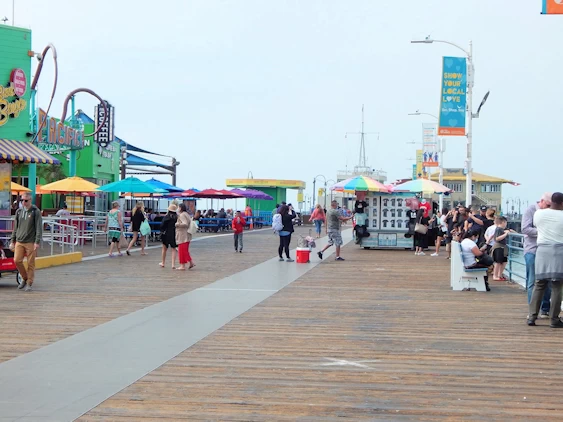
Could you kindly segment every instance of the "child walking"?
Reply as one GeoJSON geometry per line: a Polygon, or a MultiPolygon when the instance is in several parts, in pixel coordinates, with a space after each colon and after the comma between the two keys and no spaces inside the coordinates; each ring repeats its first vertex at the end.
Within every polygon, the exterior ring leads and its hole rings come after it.
{"type": "Polygon", "coordinates": [[[494,262],[493,280],[498,281],[504,281],[507,279],[502,275],[507,264],[508,253],[507,240],[508,235],[515,231],[507,229],[507,219],[502,216],[495,218],[496,227],[497,225],[494,236],[494,245],[492,248],[492,254],[494,262]]]}
{"type": "Polygon", "coordinates": [[[241,211],[237,211],[233,219],[232,223],[232,227],[234,234],[234,246],[235,252],[242,253],[243,249],[243,233],[246,222],[245,218],[241,216],[241,211]]]}

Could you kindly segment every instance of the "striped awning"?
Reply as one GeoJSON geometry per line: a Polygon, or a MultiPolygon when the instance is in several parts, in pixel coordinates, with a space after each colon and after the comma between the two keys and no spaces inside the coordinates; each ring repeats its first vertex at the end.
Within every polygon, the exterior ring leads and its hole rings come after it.
{"type": "Polygon", "coordinates": [[[28,163],[59,164],[61,163],[58,160],[46,152],[43,151],[34,145],[28,142],[19,141],[4,139],[0,139],[0,158],[10,161],[18,161],[28,163]]]}

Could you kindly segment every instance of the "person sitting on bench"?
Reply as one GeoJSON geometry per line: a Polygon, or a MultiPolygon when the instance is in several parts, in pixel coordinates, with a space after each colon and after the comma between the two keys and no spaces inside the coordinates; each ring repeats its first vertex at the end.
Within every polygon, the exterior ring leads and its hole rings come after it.
{"type": "MultiPolygon", "coordinates": [[[[475,230],[470,230],[465,233],[464,238],[461,243],[462,261],[466,269],[485,268],[489,268],[493,263],[493,259],[487,254],[479,249],[476,242],[480,234],[480,229],[475,230]]],[[[488,282],[488,276],[484,276],[487,291],[491,291],[488,282]]]]}

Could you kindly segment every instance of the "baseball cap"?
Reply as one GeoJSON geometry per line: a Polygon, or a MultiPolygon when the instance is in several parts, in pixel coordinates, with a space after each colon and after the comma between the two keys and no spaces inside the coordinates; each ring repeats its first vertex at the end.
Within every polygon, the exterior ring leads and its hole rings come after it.
{"type": "Polygon", "coordinates": [[[488,210],[489,207],[485,205],[481,206],[480,209],[481,211],[485,211],[488,210]]]}

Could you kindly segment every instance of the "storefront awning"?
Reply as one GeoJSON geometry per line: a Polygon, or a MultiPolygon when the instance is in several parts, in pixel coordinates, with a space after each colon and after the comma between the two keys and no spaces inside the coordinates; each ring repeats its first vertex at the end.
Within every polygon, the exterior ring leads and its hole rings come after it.
{"type": "Polygon", "coordinates": [[[28,163],[59,164],[61,163],[49,154],[41,150],[34,145],[28,142],[19,141],[4,139],[0,139],[0,158],[10,161],[18,161],[28,163]]]}

